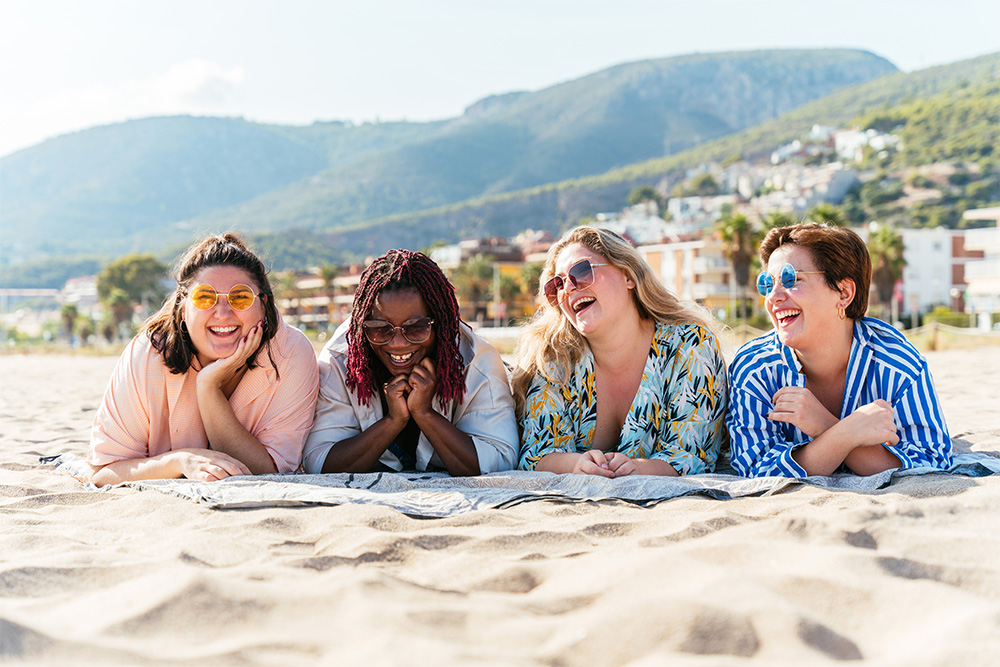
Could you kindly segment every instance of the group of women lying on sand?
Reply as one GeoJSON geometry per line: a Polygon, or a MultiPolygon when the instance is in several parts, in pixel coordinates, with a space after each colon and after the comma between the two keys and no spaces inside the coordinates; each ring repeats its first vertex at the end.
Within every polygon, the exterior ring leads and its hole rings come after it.
{"type": "Polygon", "coordinates": [[[639,253],[624,238],[604,229],[577,227],[550,248],[540,281],[540,307],[518,344],[510,372],[495,349],[461,320],[454,289],[438,266],[422,253],[394,249],[374,261],[361,277],[351,314],[316,357],[307,337],[281,319],[263,263],[232,233],[208,238],[191,247],[178,263],[176,290],[122,353],[93,424],[88,460],[96,486],[149,478],[223,479],[227,476],[299,471],[314,473],[426,470],[467,476],[517,469],[618,477],[634,474],[671,476],[712,472],[727,442],[733,468],[743,476],[812,476],[847,471],[864,476],[895,468],[951,467],[951,442],[925,360],[896,329],[866,316],[872,265],[864,242],[848,229],[812,224],[773,229],[760,246],[763,271],[756,282],[775,330],[742,346],[727,371],[717,337],[719,324],[699,306],[678,300],[659,283],[639,253]]]}

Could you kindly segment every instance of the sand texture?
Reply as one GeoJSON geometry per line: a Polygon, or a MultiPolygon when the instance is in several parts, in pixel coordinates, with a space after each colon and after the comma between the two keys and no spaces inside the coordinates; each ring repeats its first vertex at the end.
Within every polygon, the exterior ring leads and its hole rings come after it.
{"type": "MultiPolygon", "coordinates": [[[[1000,659],[1000,475],[976,478],[938,474],[906,478],[879,492],[855,493],[800,485],[774,495],[723,501],[687,496],[644,509],[624,502],[536,502],[442,519],[414,519],[386,507],[360,505],[215,511],[177,497],[125,488],[98,493],[38,462],[39,456],[86,452],[90,424],[115,361],[103,356],[29,355],[0,357],[0,662],[7,664],[71,664],[656,665],[824,664],[843,660],[893,665],[997,664],[1000,659]]],[[[927,354],[957,450],[1000,451],[1000,347],[927,354]]]]}

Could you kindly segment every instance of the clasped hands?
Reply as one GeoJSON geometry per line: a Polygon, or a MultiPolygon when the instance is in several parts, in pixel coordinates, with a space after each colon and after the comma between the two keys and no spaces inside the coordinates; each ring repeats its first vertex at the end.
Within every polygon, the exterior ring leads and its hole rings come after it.
{"type": "Polygon", "coordinates": [[[411,369],[410,373],[397,375],[384,385],[384,392],[388,408],[388,418],[405,424],[411,416],[418,418],[432,411],[432,400],[436,392],[437,380],[435,363],[429,358],[425,357],[411,369]]]}
{"type": "Polygon", "coordinates": [[[587,474],[613,478],[626,476],[638,472],[634,460],[620,452],[604,451],[597,449],[592,449],[582,453],[575,463],[572,472],[578,474],[587,474]]]}
{"type": "Polygon", "coordinates": [[[850,439],[860,445],[875,445],[882,444],[893,446],[899,443],[893,408],[887,401],[880,399],[864,405],[840,421],[824,407],[811,391],[806,388],[789,386],[778,390],[772,399],[773,409],[766,415],[770,420],[789,423],[814,439],[834,426],[839,424],[843,427],[841,435],[850,439]]]}

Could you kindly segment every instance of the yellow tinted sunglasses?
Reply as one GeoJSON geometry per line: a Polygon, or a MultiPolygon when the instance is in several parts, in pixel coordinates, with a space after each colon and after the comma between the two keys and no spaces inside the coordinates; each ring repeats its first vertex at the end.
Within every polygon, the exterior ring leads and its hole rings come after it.
{"type": "MultiPolygon", "coordinates": [[[[214,307],[218,301],[219,294],[212,286],[205,284],[200,284],[195,286],[189,291],[188,295],[195,307],[200,310],[208,310],[214,307]]],[[[232,287],[226,295],[229,305],[235,310],[243,311],[249,309],[253,304],[257,295],[253,292],[252,288],[244,284],[239,284],[232,287]]]]}

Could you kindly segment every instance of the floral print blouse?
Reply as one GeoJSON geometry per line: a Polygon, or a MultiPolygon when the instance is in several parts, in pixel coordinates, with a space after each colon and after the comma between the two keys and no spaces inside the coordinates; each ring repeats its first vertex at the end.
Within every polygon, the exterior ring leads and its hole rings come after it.
{"type": "MultiPolygon", "coordinates": [[[[712,472],[725,439],[724,423],[727,409],[727,388],[726,365],[715,337],[702,326],[693,324],[674,324],[659,322],[656,327],[640,385],[623,425],[617,451],[631,457],[666,460],[680,475],[712,472]]],[[[525,415],[521,423],[523,431],[519,465],[521,469],[532,470],[544,455],[554,452],[584,452],[591,449],[597,418],[597,396],[593,353],[587,346],[566,384],[552,384],[538,373],[528,389],[525,401],[525,415]]]]}

